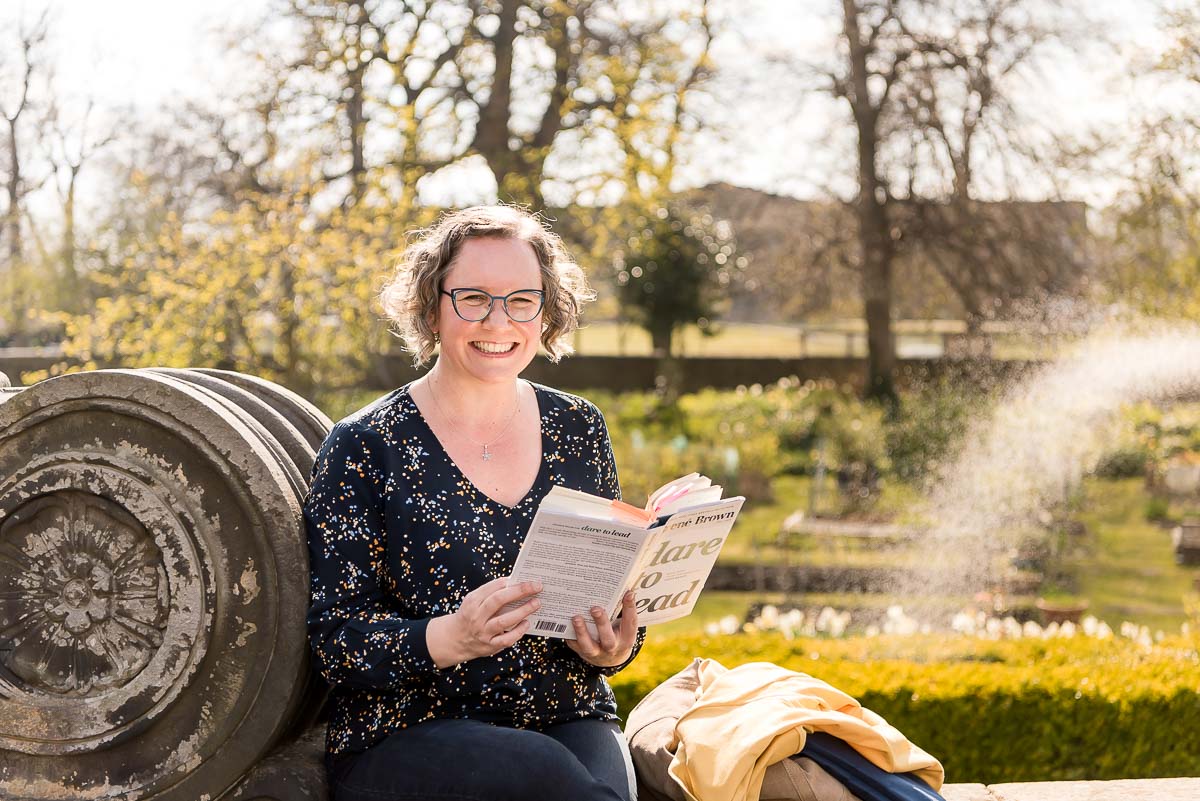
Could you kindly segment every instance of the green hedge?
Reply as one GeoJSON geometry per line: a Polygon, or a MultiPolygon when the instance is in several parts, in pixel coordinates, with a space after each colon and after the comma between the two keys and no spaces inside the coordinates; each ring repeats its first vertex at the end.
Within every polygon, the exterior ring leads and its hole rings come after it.
{"type": "Polygon", "coordinates": [[[1022,640],[997,642],[955,636],[788,641],[776,634],[764,633],[717,637],[692,636],[656,641],[652,637],[635,663],[612,680],[621,710],[625,713],[652,688],[688,663],[693,656],[710,656],[728,667],[752,661],[767,661],[818,677],[853,695],[943,762],[950,782],[988,782],[1136,778],[1200,775],[1200,742],[1195,725],[1200,719],[1200,638],[1171,638],[1149,649],[1123,639],[1022,640]]]}

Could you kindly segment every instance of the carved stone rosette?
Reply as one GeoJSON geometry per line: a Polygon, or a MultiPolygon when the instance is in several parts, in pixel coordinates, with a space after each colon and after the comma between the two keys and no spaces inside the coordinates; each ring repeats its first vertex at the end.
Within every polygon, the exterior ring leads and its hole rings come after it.
{"type": "Polygon", "coordinates": [[[61,375],[4,398],[0,406],[0,796],[15,801],[61,799],[218,799],[270,750],[312,720],[324,697],[308,663],[303,621],[307,602],[307,554],[299,507],[307,475],[327,418],[273,384],[254,393],[219,376],[184,371],[113,371],[61,375]],[[311,425],[302,433],[279,409],[311,425]]]}
{"type": "Polygon", "coordinates": [[[26,502],[0,525],[0,587],[0,636],[14,645],[2,659],[5,667],[28,692],[84,698],[133,681],[160,651],[167,629],[169,605],[168,583],[161,552],[144,526],[121,507],[100,496],[67,489],[26,502]]]}

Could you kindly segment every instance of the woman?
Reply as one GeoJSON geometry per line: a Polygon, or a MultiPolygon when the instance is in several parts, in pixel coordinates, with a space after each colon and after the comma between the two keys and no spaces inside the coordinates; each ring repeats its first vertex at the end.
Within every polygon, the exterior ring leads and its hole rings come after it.
{"type": "Polygon", "coordinates": [[[633,770],[606,680],[635,657],[643,639],[630,593],[614,626],[598,607],[591,610],[599,634],[591,638],[581,616],[575,619],[576,641],[529,636],[527,617],[538,608],[537,585],[506,581],[539,502],[554,484],[619,498],[616,470],[603,418],[591,402],[518,379],[542,345],[552,360],[571,350],[565,340],[576,327],[579,306],[593,296],[559,239],[526,212],[510,207],[477,207],[446,216],[409,248],[383,294],[383,306],[420,366],[430,360],[439,342],[437,361],[426,375],[338,422],[320,451],[305,509],[312,569],[312,600],[307,625],[317,664],[333,691],[326,751],[335,801],[398,799],[630,799],[635,796],[633,770]]]}

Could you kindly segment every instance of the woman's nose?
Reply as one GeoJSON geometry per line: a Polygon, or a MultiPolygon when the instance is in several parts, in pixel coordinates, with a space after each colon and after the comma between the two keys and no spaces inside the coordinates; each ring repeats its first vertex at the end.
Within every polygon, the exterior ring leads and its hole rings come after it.
{"type": "Polygon", "coordinates": [[[481,322],[482,325],[489,328],[504,328],[508,326],[511,321],[501,302],[495,300],[491,309],[487,315],[481,322]]]}

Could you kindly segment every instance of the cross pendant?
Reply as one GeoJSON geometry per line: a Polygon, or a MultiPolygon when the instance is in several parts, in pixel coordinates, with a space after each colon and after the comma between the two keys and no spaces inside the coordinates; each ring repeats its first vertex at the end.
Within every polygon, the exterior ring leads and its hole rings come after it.
{"type": "Polygon", "coordinates": [[[491,459],[491,455],[488,449],[488,445],[483,445],[482,460],[487,461],[491,459]]]}

